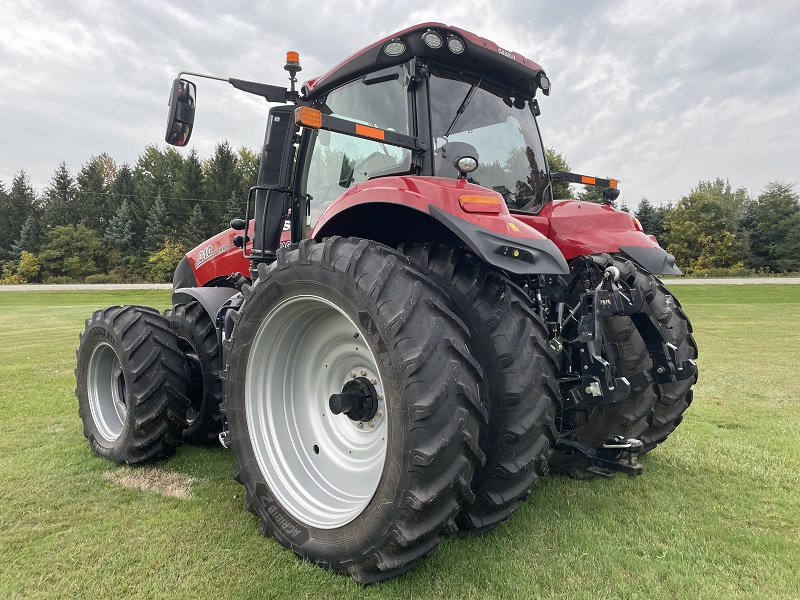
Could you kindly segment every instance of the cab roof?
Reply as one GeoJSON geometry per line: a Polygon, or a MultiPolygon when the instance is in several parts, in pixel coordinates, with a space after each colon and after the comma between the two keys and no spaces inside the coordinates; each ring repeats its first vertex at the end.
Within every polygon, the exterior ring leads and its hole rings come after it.
{"type": "Polygon", "coordinates": [[[353,54],[322,76],[307,81],[302,88],[307,100],[314,100],[341,85],[371,72],[407,62],[414,57],[451,65],[479,74],[513,89],[517,94],[533,98],[537,89],[537,76],[545,73],[541,66],[520,54],[503,49],[492,41],[465,30],[434,21],[416,25],[390,35],[353,54]],[[429,31],[437,33],[443,41],[439,48],[431,48],[423,40],[423,36],[429,31]],[[404,46],[404,51],[391,57],[385,50],[388,44],[400,41],[404,46]],[[456,54],[448,48],[448,41],[454,37],[464,42],[464,50],[456,54]]]}

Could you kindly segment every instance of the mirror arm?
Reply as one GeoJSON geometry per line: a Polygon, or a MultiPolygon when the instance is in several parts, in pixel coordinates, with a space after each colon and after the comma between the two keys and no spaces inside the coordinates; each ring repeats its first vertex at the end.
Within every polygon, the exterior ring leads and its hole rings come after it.
{"type": "Polygon", "coordinates": [[[227,80],[234,88],[256,95],[264,97],[269,102],[278,102],[283,103],[287,101],[289,94],[286,88],[238,79],[231,78],[227,80]]]}
{"type": "Polygon", "coordinates": [[[186,75],[227,82],[237,89],[256,95],[264,97],[269,102],[277,102],[284,103],[288,101],[297,102],[299,95],[297,92],[291,93],[284,87],[265,84],[233,78],[226,78],[204,74],[184,71],[179,74],[179,77],[186,75]]]}

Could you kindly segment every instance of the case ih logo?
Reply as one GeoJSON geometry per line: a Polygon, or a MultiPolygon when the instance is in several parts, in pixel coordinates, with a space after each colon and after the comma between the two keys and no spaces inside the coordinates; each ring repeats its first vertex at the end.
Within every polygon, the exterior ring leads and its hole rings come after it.
{"type": "Polygon", "coordinates": [[[515,59],[515,55],[511,52],[502,48],[498,47],[498,53],[506,57],[511,59],[515,59]]]}

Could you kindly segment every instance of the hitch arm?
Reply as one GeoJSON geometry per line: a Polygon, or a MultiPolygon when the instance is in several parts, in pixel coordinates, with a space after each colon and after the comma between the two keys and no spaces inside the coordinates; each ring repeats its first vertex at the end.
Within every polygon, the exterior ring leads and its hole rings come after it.
{"type": "Polygon", "coordinates": [[[579,456],[586,464],[589,471],[597,475],[610,478],[617,472],[621,472],[633,477],[642,474],[643,468],[638,461],[638,454],[642,452],[644,448],[643,442],[637,439],[620,436],[613,436],[606,439],[603,445],[593,448],[573,440],[560,439],[555,449],[564,452],[579,456]]]}

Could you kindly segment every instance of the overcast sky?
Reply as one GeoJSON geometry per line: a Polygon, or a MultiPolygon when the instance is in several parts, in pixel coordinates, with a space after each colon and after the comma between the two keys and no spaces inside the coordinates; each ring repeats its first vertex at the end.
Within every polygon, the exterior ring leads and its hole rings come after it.
{"type": "MultiPolygon", "coordinates": [[[[389,34],[416,23],[438,21],[468,29],[542,64],[553,83],[552,95],[540,99],[540,122],[545,144],[564,154],[575,172],[621,179],[622,200],[633,209],[643,196],[657,203],[678,200],[700,181],[722,177],[756,195],[769,180],[800,181],[800,3],[796,0],[631,1],[577,1],[427,0],[423,2],[352,0],[239,1],[48,1],[0,0],[0,179],[8,188],[16,171],[25,169],[37,190],[46,187],[57,164],[64,160],[74,175],[91,156],[107,152],[119,163],[134,163],[147,144],[163,144],[167,100],[172,79],[180,69],[286,85],[285,51],[300,52],[303,80],[320,75],[349,54],[389,34]]],[[[260,147],[268,104],[224,83],[198,80],[198,114],[192,141],[201,156],[209,156],[216,142],[226,139],[234,146],[260,147]]]]}

